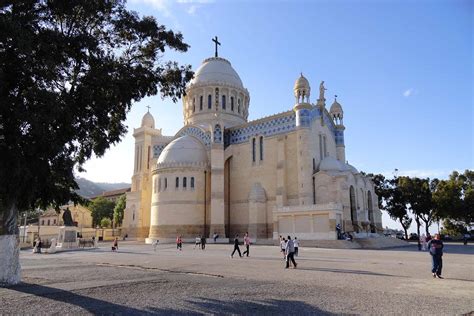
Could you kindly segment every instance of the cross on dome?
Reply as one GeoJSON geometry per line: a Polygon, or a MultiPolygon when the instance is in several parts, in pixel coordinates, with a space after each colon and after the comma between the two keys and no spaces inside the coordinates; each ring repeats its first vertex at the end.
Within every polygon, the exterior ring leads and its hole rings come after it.
{"type": "Polygon", "coordinates": [[[218,44],[220,47],[221,43],[218,41],[218,37],[216,36],[214,36],[216,37],[211,40],[215,43],[215,57],[218,57],[218,44]]]}
{"type": "Polygon", "coordinates": [[[147,110],[148,114],[150,111],[149,111],[151,107],[148,105],[145,107],[148,108],[148,112],[147,110]]]}

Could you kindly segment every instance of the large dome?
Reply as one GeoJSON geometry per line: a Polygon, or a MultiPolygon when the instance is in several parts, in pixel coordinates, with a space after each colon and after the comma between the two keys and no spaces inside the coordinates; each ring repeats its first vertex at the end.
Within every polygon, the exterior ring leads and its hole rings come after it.
{"type": "Polygon", "coordinates": [[[319,171],[341,171],[341,172],[346,170],[344,164],[342,163],[338,160],[333,157],[329,156],[327,156],[320,162],[319,167],[319,171]]]}
{"type": "Polygon", "coordinates": [[[218,57],[213,57],[211,58],[205,59],[201,66],[197,70],[193,78],[190,83],[190,85],[207,84],[211,83],[216,84],[225,84],[241,88],[243,89],[243,85],[241,80],[238,74],[233,68],[228,60],[218,57]]]}
{"type": "Polygon", "coordinates": [[[205,147],[199,140],[194,137],[187,135],[185,135],[174,140],[165,147],[159,157],[157,164],[158,167],[166,167],[172,165],[180,166],[191,165],[203,165],[207,164],[208,159],[205,147]]]}

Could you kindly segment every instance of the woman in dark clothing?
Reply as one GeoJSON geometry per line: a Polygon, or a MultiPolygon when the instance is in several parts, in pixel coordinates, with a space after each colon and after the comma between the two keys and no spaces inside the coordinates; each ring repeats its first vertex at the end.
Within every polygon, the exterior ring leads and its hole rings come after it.
{"type": "Polygon", "coordinates": [[[231,258],[233,258],[233,256],[236,250],[241,258],[242,258],[241,252],[239,246],[238,233],[235,237],[234,242],[234,247],[233,251],[231,255],[231,258]]]}

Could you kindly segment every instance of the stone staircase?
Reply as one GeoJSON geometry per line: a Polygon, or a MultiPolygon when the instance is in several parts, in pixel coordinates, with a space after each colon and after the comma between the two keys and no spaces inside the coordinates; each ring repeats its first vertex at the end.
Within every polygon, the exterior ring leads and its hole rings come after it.
{"type": "Polygon", "coordinates": [[[407,242],[396,238],[390,237],[380,236],[382,237],[370,238],[358,238],[354,239],[354,242],[357,242],[360,246],[360,248],[367,249],[383,249],[387,248],[406,247],[410,246],[411,245],[407,242]]]}
{"type": "MultiPolygon", "coordinates": [[[[299,240],[300,247],[328,248],[333,249],[381,249],[401,247],[406,247],[411,245],[408,242],[391,237],[379,236],[378,237],[354,238],[352,242],[344,240],[299,240]]],[[[265,240],[261,239],[257,240],[256,244],[263,245],[279,245],[278,241],[270,239],[265,240]]]]}

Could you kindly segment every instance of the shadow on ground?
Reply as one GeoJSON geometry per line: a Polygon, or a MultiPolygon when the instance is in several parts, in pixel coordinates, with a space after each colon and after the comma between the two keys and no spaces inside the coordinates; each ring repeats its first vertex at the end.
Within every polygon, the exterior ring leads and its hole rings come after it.
{"type": "Polygon", "coordinates": [[[114,313],[112,314],[118,313],[126,315],[142,315],[146,313],[141,310],[125,306],[112,303],[102,300],[74,293],[73,292],[45,286],[35,284],[21,283],[21,284],[8,288],[11,290],[53,300],[60,302],[78,306],[84,310],[95,314],[114,313]]]}
{"type": "Polygon", "coordinates": [[[117,304],[94,298],[74,293],[70,291],[35,284],[25,283],[8,288],[11,290],[72,305],[79,307],[85,311],[95,314],[143,315],[191,315],[216,314],[220,315],[225,314],[240,315],[257,314],[286,315],[290,314],[315,315],[336,315],[300,301],[282,300],[275,300],[275,299],[256,301],[236,300],[221,300],[206,298],[198,298],[186,301],[190,306],[191,309],[182,310],[178,309],[149,306],[143,310],[117,304]]]}
{"type": "Polygon", "coordinates": [[[297,314],[304,315],[336,315],[325,311],[301,301],[281,300],[272,299],[268,300],[251,301],[241,300],[231,300],[227,301],[207,298],[198,298],[194,300],[188,300],[187,303],[196,308],[192,311],[184,311],[165,309],[150,307],[146,310],[153,313],[161,314],[163,313],[175,315],[202,315],[203,313],[207,313],[221,315],[256,315],[260,314],[271,315],[293,315],[297,314]]]}

